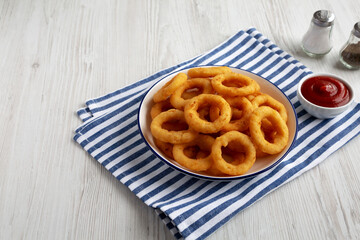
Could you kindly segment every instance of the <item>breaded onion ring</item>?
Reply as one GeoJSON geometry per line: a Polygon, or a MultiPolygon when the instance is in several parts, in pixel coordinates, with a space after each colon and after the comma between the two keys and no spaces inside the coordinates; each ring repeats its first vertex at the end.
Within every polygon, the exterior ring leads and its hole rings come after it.
{"type": "Polygon", "coordinates": [[[165,100],[154,104],[151,109],[150,112],[151,118],[153,119],[159,114],[162,112],[166,111],[170,109],[174,108],[171,104],[169,100],[165,100]]]}
{"type": "Polygon", "coordinates": [[[256,81],[251,78],[241,74],[232,72],[230,73],[220,74],[214,77],[211,81],[213,88],[220,94],[226,96],[232,97],[241,96],[245,96],[259,91],[260,87],[256,81]],[[224,85],[223,82],[225,81],[236,81],[243,87],[229,87],[224,85]]]}
{"type": "Polygon", "coordinates": [[[221,136],[216,138],[214,143],[212,147],[212,151],[211,153],[214,163],[215,167],[225,174],[232,175],[241,175],[246,173],[253,165],[256,159],[256,150],[250,138],[246,135],[242,133],[235,131],[230,131],[221,136]],[[243,150],[245,155],[243,161],[239,162],[232,163],[228,163],[222,156],[222,147],[226,147],[230,142],[235,142],[243,150]]]}
{"type": "Polygon", "coordinates": [[[155,138],[154,137],[154,142],[157,147],[168,157],[172,159],[173,159],[173,156],[172,152],[173,148],[173,144],[161,141],[155,138]]]}
{"type": "MultiPolygon", "coordinates": [[[[224,126],[222,130],[226,132],[229,131],[243,131],[247,129],[248,129],[249,123],[249,119],[252,113],[253,109],[253,107],[251,103],[247,98],[243,97],[238,97],[234,98],[226,98],[226,100],[230,105],[232,107],[232,112],[236,111],[233,109],[240,110],[241,110],[241,117],[237,119],[231,119],[229,123],[224,126]]],[[[232,114],[234,118],[235,114],[232,114]]]]}
{"type": "Polygon", "coordinates": [[[277,111],[269,107],[265,106],[262,106],[254,110],[250,118],[249,128],[251,137],[253,141],[257,148],[263,152],[270,154],[276,154],[282,151],[286,146],[288,142],[289,136],[289,131],[287,125],[283,119],[277,111]],[[272,136],[273,140],[272,143],[265,139],[264,133],[261,128],[262,122],[264,118],[271,122],[273,128],[276,133],[272,136]]]}
{"type": "Polygon", "coordinates": [[[203,133],[215,133],[221,130],[225,124],[229,123],[231,116],[231,110],[230,106],[225,99],[220,96],[216,95],[208,94],[202,94],[198,96],[191,99],[185,106],[184,111],[185,119],[189,126],[196,131],[203,133]],[[210,122],[200,118],[199,113],[197,112],[200,106],[206,104],[210,104],[211,106],[215,106],[220,109],[220,114],[218,118],[214,121],[210,122]]]}
{"type": "Polygon", "coordinates": [[[182,130],[178,131],[168,130],[163,128],[163,123],[176,120],[181,121],[185,121],[184,116],[184,112],[180,110],[174,109],[169,110],[161,113],[154,118],[151,123],[150,127],[152,135],[159,140],[164,142],[168,142],[174,144],[178,144],[187,143],[192,141],[196,138],[198,134],[193,130],[189,128],[186,130],[182,130]]]}
{"type": "Polygon", "coordinates": [[[165,100],[179,87],[187,80],[187,75],[184,73],[179,73],[172,79],[163,86],[159,91],[154,94],[153,100],[155,103],[160,102],[165,100]]]}
{"type": "Polygon", "coordinates": [[[255,109],[261,106],[268,106],[274,109],[279,112],[279,113],[286,123],[288,118],[286,109],[284,105],[270,96],[266,94],[263,94],[256,96],[251,102],[255,109]]]}
{"type": "Polygon", "coordinates": [[[200,94],[203,93],[207,94],[208,93],[212,93],[213,89],[210,80],[206,78],[192,78],[194,79],[190,79],[183,84],[178,88],[175,91],[170,98],[171,105],[178,109],[183,109],[185,105],[189,100],[190,99],[186,99],[182,98],[182,95],[186,90],[196,88],[201,90],[200,94]]]}
{"type": "Polygon", "coordinates": [[[213,67],[201,68],[203,67],[197,68],[189,69],[187,75],[191,78],[204,78],[213,77],[219,74],[231,72],[231,69],[228,67],[224,66],[220,66],[218,67],[213,67]]]}
{"type": "Polygon", "coordinates": [[[210,152],[211,152],[211,148],[215,140],[213,137],[207,135],[203,135],[199,134],[197,139],[196,140],[189,143],[183,144],[175,144],[173,147],[173,154],[174,158],[178,163],[187,168],[194,171],[204,171],[210,168],[213,163],[212,158],[210,152]],[[194,159],[187,156],[184,152],[185,149],[193,146],[197,146],[202,150],[202,154],[200,154],[194,159]],[[209,153],[207,154],[204,153],[209,153]]]}

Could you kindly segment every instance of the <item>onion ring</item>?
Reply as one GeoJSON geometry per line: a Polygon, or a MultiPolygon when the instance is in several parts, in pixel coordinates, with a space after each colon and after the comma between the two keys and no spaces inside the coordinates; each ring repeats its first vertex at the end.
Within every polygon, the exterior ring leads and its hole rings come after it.
{"type": "Polygon", "coordinates": [[[185,121],[184,116],[184,112],[180,110],[174,109],[169,110],[161,113],[154,118],[151,123],[150,128],[151,132],[153,136],[161,141],[170,143],[174,144],[178,144],[187,143],[192,141],[196,138],[198,134],[193,130],[189,128],[185,130],[176,131],[164,129],[161,124],[172,120],[185,121]]]}
{"type": "Polygon", "coordinates": [[[213,77],[219,74],[225,73],[232,72],[230,68],[225,66],[219,66],[219,67],[197,68],[189,69],[187,73],[190,78],[204,78],[213,77]]]}
{"type": "Polygon", "coordinates": [[[282,151],[286,147],[289,137],[289,131],[287,125],[283,119],[277,111],[269,107],[265,106],[262,106],[254,110],[250,118],[249,128],[251,137],[253,141],[257,148],[263,152],[270,154],[276,154],[282,151]],[[263,132],[261,128],[263,118],[265,118],[270,121],[276,133],[273,137],[273,143],[266,140],[263,132]]]}
{"type": "Polygon", "coordinates": [[[184,144],[175,144],[173,147],[173,152],[174,160],[176,161],[183,166],[191,170],[196,171],[205,171],[210,168],[213,163],[212,157],[210,153],[211,151],[211,148],[215,140],[213,137],[206,135],[202,135],[200,134],[196,140],[192,142],[184,144]],[[198,146],[201,150],[209,153],[210,154],[203,154],[199,155],[196,159],[188,157],[184,152],[188,147],[192,147],[194,146],[198,146]]]}
{"type": "MultiPolygon", "coordinates": [[[[222,130],[226,132],[235,130],[238,131],[243,131],[247,129],[249,125],[249,119],[251,115],[253,110],[253,106],[249,100],[247,98],[243,97],[237,97],[235,98],[226,98],[226,101],[233,107],[232,110],[233,113],[235,108],[237,110],[241,109],[241,116],[239,119],[232,119],[229,123],[224,126],[222,130]]],[[[233,118],[234,118],[235,114],[232,114],[233,118]]]]}
{"type": "Polygon", "coordinates": [[[185,105],[189,100],[190,99],[185,99],[181,97],[182,95],[186,90],[196,88],[201,89],[201,93],[211,93],[213,90],[210,80],[206,78],[192,78],[187,81],[182,85],[178,88],[175,91],[170,97],[170,101],[173,106],[178,109],[183,109],[185,105]]]}
{"type": "Polygon", "coordinates": [[[230,73],[220,74],[214,77],[211,81],[213,87],[219,94],[232,97],[241,96],[245,96],[259,91],[260,90],[260,86],[259,85],[256,81],[251,78],[241,74],[232,72],[230,73]],[[236,81],[243,87],[229,87],[224,85],[223,82],[225,81],[236,81]]]}
{"type": "Polygon", "coordinates": [[[284,105],[270,96],[266,94],[262,94],[257,96],[251,101],[255,109],[261,106],[268,106],[274,109],[279,112],[279,113],[286,123],[288,118],[286,109],[284,105]]]}
{"type": "Polygon", "coordinates": [[[221,130],[225,124],[229,123],[231,118],[231,110],[230,106],[225,99],[220,96],[211,94],[202,94],[193,98],[185,105],[184,110],[185,119],[189,126],[196,131],[203,133],[213,133],[217,132],[221,130]],[[214,121],[210,122],[200,118],[199,114],[197,111],[201,105],[205,104],[209,104],[212,106],[217,106],[220,110],[220,114],[218,118],[214,121]]]}
{"type": "Polygon", "coordinates": [[[172,79],[163,86],[159,91],[154,94],[153,100],[155,103],[160,102],[165,100],[180,86],[187,80],[187,75],[184,73],[179,73],[172,79]]]}
{"type": "Polygon", "coordinates": [[[173,156],[172,152],[173,148],[173,144],[161,141],[155,138],[154,137],[154,142],[157,147],[168,157],[172,159],[173,159],[173,156]]]}
{"type": "Polygon", "coordinates": [[[165,100],[154,104],[151,109],[150,111],[150,115],[153,120],[159,113],[166,111],[170,109],[174,108],[171,104],[169,100],[165,100]]]}
{"type": "Polygon", "coordinates": [[[250,138],[246,135],[242,133],[235,131],[230,131],[221,136],[216,138],[212,148],[211,154],[215,165],[217,169],[226,174],[231,175],[241,175],[246,173],[253,165],[256,159],[256,151],[255,147],[250,138]],[[245,156],[244,160],[237,164],[228,163],[222,156],[222,147],[226,147],[230,142],[235,142],[243,148],[245,156]]]}

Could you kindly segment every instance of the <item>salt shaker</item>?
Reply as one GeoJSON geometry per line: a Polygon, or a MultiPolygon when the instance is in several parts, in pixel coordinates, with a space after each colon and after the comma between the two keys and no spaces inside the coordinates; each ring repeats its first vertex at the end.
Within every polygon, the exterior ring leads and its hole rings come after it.
{"type": "Polygon", "coordinates": [[[302,48],[306,54],[312,57],[322,56],[328,53],[332,48],[332,39],[331,41],[332,28],[334,24],[335,16],[331,11],[325,10],[319,10],[314,13],[308,30],[304,36],[302,40],[302,48]]]}
{"type": "Polygon", "coordinates": [[[350,69],[359,69],[360,67],[360,22],[357,22],[354,26],[353,30],[351,31],[350,36],[347,42],[341,50],[340,53],[340,62],[342,62],[344,66],[350,69]]]}

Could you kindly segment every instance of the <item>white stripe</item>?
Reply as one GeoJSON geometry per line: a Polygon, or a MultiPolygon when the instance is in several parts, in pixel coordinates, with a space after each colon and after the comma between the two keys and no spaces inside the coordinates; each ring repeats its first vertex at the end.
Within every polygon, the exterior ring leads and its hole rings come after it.
{"type": "MultiPolygon", "coordinates": [[[[259,75],[259,71],[260,72],[268,66],[272,64],[272,62],[276,60],[278,56],[276,54],[272,56],[267,60],[269,61],[263,62],[258,66],[254,69],[253,70],[254,73],[259,75]]],[[[264,75],[261,76],[264,77],[264,75]]]]}
{"type": "MultiPolygon", "coordinates": [[[[127,147],[136,141],[137,141],[142,138],[138,134],[131,139],[127,141],[121,145],[113,149],[99,158],[98,159],[99,162],[102,163],[106,160],[108,159],[115,154],[119,152],[123,149],[127,147]]],[[[120,141],[119,140],[121,139],[128,134],[127,133],[126,131],[120,138],[120,136],[113,139],[120,141]]],[[[138,145],[136,146],[124,154],[129,155],[130,155],[131,151],[137,147],[138,147],[142,145],[138,145]]],[[[110,166],[109,168],[113,167],[110,165],[115,164],[116,164],[114,160],[113,160],[109,166],[110,166]]],[[[91,154],[95,157],[96,155],[91,154]]],[[[105,149],[107,148],[103,148],[103,150],[105,149]]],[[[146,145],[141,146],[143,147],[146,145]]]]}
{"type": "MultiPolygon", "coordinates": [[[[158,180],[154,182],[150,185],[148,186],[138,193],[138,197],[141,198],[146,195],[153,191],[154,190],[160,187],[166,182],[173,178],[177,175],[179,175],[179,172],[175,171],[174,171],[169,174],[166,175],[158,180]]],[[[168,191],[171,191],[172,187],[172,185],[167,188],[168,191]]]]}
{"type": "MultiPolygon", "coordinates": [[[[263,46],[262,44],[258,44],[252,51],[250,51],[242,57],[235,62],[230,65],[235,66],[236,66],[240,64],[242,62],[249,58],[253,55],[257,53],[263,46]]],[[[254,42],[256,42],[255,40],[254,42]]]]}
{"type": "MultiPolygon", "coordinates": [[[[166,206],[161,207],[161,210],[164,212],[172,208],[177,207],[181,205],[186,204],[194,199],[195,199],[202,195],[206,192],[219,184],[220,183],[214,182],[213,182],[206,186],[198,192],[196,194],[192,195],[189,196],[183,199],[181,199],[170,204],[164,205],[166,206]]],[[[219,189],[221,192],[221,190],[225,191],[226,189],[224,188],[219,189]]]]}
{"type": "Polygon", "coordinates": [[[180,192],[176,195],[173,196],[167,200],[154,203],[158,200],[155,200],[150,203],[151,206],[156,207],[160,206],[160,205],[168,203],[175,200],[176,201],[180,201],[174,199],[179,199],[184,196],[192,192],[197,188],[204,183],[202,180],[200,180],[198,181],[192,185],[185,189],[181,192],[180,192]]]}
{"type": "MultiPolygon", "coordinates": [[[[86,150],[103,140],[103,138],[110,135],[120,129],[127,126],[130,122],[136,121],[136,114],[128,119],[121,123],[115,128],[110,129],[100,134],[92,141],[90,145],[88,144],[85,149],[86,150]]],[[[106,120],[100,123],[84,134],[82,135],[85,136],[87,137],[85,138],[89,138],[94,137],[95,134],[100,133],[100,131],[104,129],[120,119],[121,118],[120,114],[117,114],[106,120]]],[[[124,110],[123,114],[128,114],[133,111],[136,110],[137,106],[138,105],[134,105],[124,110]]]]}
{"type": "Polygon", "coordinates": [[[141,145],[143,144],[139,145],[138,145],[131,149],[127,152],[125,152],[122,154],[118,156],[113,160],[106,165],[105,167],[108,169],[110,169],[119,163],[123,160],[129,157],[133,154],[134,154],[140,150],[140,149],[145,147],[145,145],[141,145]]]}
{"type": "Polygon", "coordinates": [[[248,69],[259,62],[259,59],[262,59],[267,56],[270,52],[267,48],[265,51],[255,58],[249,62],[245,64],[242,68],[244,69],[248,69]]]}
{"type": "MultiPolygon", "coordinates": [[[[140,168],[133,172],[125,176],[121,179],[121,182],[125,183],[129,180],[135,178],[136,178],[142,174],[146,171],[150,169],[154,166],[159,163],[160,160],[154,160],[149,163],[141,168],[140,168]]],[[[120,168],[113,172],[115,173],[112,173],[116,176],[117,176],[126,171],[132,167],[136,165],[137,164],[127,164],[120,168]]],[[[149,155],[148,154],[144,154],[139,157],[139,163],[149,157],[149,155]]],[[[147,177],[147,175],[142,176],[145,177],[147,177]]]]}
{"type": "Polygon", "coordinates": [[[135,182],[133,182],[128,186],[130,190],[133,190],[137,188],[138,187],[151,179],[162,172],[168,169],[168,166],[164,165],[162,166],[156,170],[152,172],[147,175],[146,179],[140,179],[135,182]]]}
{"type": "MultiPolygon", "coordinates": [[[[109,141],[106,143],[102,144],[100,148],[95,149],[91,154],[93,156],[95,156],[99,154],[108,148],[115,144],[122,139],[131,133],[132,133],[138,129],[138,126],[136,125],[132,127],[127,131],[123,132],[119,135],[113,138],[109,141]]],[[[101,138],[102,141],[109,136],[120,129],[116,128],[103,134],[101,138]]],[[[104,157],[109,155],[107,154],[97,160],[102,162],[104,157]]],[[[125,143],[128,144],[132,143],[129,141],[125,143]]],[[[122,146],[121,144],[120,148],[122,146]]],[[[127,120],[126,122],[128,122],[127,120]]],[[[110,155],[112,155],[111,153],[110,155]]]]}

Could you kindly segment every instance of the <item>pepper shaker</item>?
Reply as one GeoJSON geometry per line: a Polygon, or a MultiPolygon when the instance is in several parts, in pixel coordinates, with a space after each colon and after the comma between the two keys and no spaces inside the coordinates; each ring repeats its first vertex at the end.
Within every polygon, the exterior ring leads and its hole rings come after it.
{"type": "Polygon", "coordinates": [[[328,53],[332,48],[332,41],[331,36],[332,32],[332,28],[334,24],[335,16],[331,11],[325,10],[319,10],[314,13],[308,30],[304,36],[302,40],[302,48],[304,52],[308,55],[312,57],[322,56],[328,53]]]}
{"type": "Polygon", "coordinates": [[[350,69],[359,69],[360,67],[360,22],[357,22],[354,26],[353,30],[351,31],[350,36],[347,42],[341,50],[340,53],[340,62],[342,62],[344,66],[350,69]]]}

